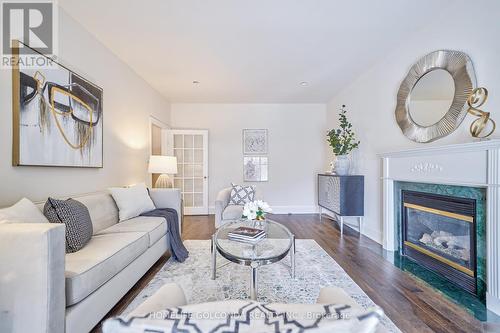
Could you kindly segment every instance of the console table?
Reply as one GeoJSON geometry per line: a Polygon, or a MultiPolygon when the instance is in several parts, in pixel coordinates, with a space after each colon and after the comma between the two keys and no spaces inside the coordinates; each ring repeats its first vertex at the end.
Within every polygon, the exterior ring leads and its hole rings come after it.
{"type": "Polygon", "coordinates": [[[340,224],[341,235],[343,230],[344,217],[357,217],[359,225],[359,231],[361,235],[362,223],[362,218],[364,215],[364,176],[360,175],[355,175],[341,176],[333,174],[318,174],[318,203],[320,214],[320,222],[322,218],[323,209],[334,213],[340,224]]]}

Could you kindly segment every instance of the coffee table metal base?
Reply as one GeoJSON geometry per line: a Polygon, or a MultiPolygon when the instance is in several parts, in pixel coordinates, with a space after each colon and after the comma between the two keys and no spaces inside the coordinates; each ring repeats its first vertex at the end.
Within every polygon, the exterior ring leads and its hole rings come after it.
{"type": "MultiPolygon", "coordinates": [[[[250,298],[253,300],[257,300],[257,269],[260,265],[257,261],[253,261],[249,263],[245,261],[246,262],[238,262],[238,264],[249,266],[251,267],[250,286],[250,298]]],[[[212,260],[211,264],[212,274],[211,278],[214,280],[216,279],[217,262],[217,255],[218,249],[216,245],[215,238],[215,233],[211,240],[211,254],[212,260]]],[[[289,251],[290,255],[290,274],[293,280],[295,278],[295,256],[296,252],[295,243],[295,238],[296,237],[292,236],[292,245],[289,251]]]]}

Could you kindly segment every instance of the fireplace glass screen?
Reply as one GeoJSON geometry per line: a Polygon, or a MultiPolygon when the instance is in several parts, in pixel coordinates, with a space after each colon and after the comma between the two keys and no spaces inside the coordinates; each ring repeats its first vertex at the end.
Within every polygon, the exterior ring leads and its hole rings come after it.
{"type": "Polygon", "coordinates": [[[472,224],[461,219],[444,215],[440,213],[430,212],[419,207],[415,207],[407,206],[407,210],[408,220],[413,222],[407,224],[407,241],[422,247],[467,268],[472,269],[471,260],[471,246],[470,242],[472,229],[472,224]]]}
{"type": "Polygon", "coordinates": [[[475,272],[476,268],[475,257],[475,200],[467,199],[410,191],[403,191],[402,195],[403,213],[403,224],[402,245],[403,253],[425,266],[440,273],[452,281],[462,286],[471,292],[475,292],[475,272]]]}

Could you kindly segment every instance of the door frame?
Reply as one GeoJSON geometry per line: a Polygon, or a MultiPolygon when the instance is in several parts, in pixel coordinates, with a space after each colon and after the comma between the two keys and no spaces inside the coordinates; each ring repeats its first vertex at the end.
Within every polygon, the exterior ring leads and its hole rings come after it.
{"type": "MultiPolygon", "coordinates": [[[[170,126],[166,123],[160,120],[151,114],[149,117],[149,125],[148,129],[149,137],[148,144],[149,142],[148,153],[148,159],[146,163],[149,163],[149,157],[152,153],[152,145],[153,147],[152,138],[152,129],[153,125],[161,128],[162,130],[161,147],[161,154],[165,156],[167,149],[167,147],[165,147],[166,142],[164,136],[165,131],[163,130],[170,129],[170,126]]],[[[147,185],[151,188],[153,187],[152,181],[153,177],[153,175],[148,173],[147,181],[147,185]]]]}
{"type": "Polygon", "coordinates": [[[208,166],[209,160],[209,151],[208,147],[209,133],[208,129],[188,129],[170,128],[163,131],[165,133],[164,137],[166,149],[166,154],[170,156],[174,156],[174,148],[173,137],[175,134],[192,135],[203,135],[203,149],[204,153],[203,164],[203,199],[204,207],[184,207],[184,215],[209,215],[209,170],[208,166]]]}

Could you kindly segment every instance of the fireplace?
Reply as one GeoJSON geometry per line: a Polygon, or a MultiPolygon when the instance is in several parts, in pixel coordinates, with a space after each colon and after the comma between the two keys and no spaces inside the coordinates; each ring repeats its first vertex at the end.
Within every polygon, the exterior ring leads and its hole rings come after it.
{"type": "Polygon", "coordinates": [[[401,250],[403,255],[438,273],[461,288],[477,296],[476,274],[476,200],[472,199],[414,191],[404,190],[401,193],[401,212],[402,216],[401,233],[401,250]]]}
{"type": "MultiPolygon", "coordinates": [[[[398,266],[416,276],[472,312],[482,307],[474,300],[478,300],[494,313],[500,315],[500,140],[485,140],[444,146],[426,145],[413,149],[383,153],[379,155],[382,159],[383,211],[383,232],[382,236],[383,248],[398,266]],[[473,218],[471,223],[459,219],[451,222],[468,231],[475,229],[475,233],[470,238],[476,245],[470,247],[470,260],[461,260],[466,258],[451,256],[421,244],[418,235],[404,240],[430,252],[421,252],[403,244],[403,218],[413,211],[403,206],[402,191],[409,191],[429,193],[447,197],[475,199],[475,214],[459,213],[473,218]],[[422,259],[424,253],[432,253],[449,260],[454,264],[450,266],[431,256],[425,258],[427,267],[415,262],[415,255],[422,259]],[[470,271],[475,275],[476,291],[473,290],[474,283],[470,271]],[[437,266],[446,272],[436,272],[437,266]],[[448,283],[451,279],[454,283],[448,283]]],[[[448,200],[444,200],[443,206],[434,209],[448,212],[448,200]]],[[[456,236],[466,236],[453,230],[446,230],[456,236]]],[[[465,201],[465,205],[471,211],[472,201],[465,201]]],[[[421,215],[428,216],[432,213],[423,211],[421,215]]]]}

